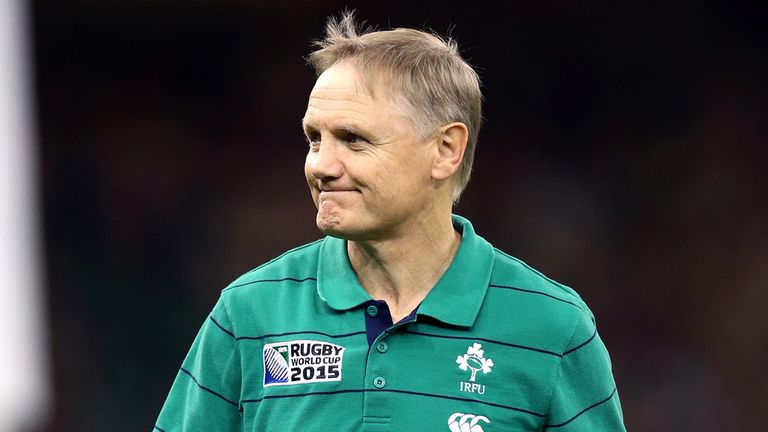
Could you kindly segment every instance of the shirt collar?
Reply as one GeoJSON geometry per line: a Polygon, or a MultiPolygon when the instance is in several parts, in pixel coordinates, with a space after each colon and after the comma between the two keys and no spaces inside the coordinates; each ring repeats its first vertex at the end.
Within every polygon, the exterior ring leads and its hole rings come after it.
{"type": "Polygon", "coordinates": [[[317,288],[319,297],[333,308],[339,310],[351,309],[373,299],[360,284],[348,258],[345,240],[329,236],[325,238],[320,247],[320,256],[318,268],[317,288]]]}
{"type": "MultiPolygon", "coordinates": [[[[449,268],[418,307],[418,316],[429,316],[447,324],[464,327],[469,327],[474,323],[486,294],[493,264],[493,248],[486,240],[476,234],[471,224],[467,219],[453,214],[452,219],[454,227],[462,236],[461,244],[449,268]]],[[[331,307],[338,310],[350,310],[372,299],[360,284],[348,258],[345,240],[331,237],[327,237],[321,245],[317,287],[319,296],[331,307]]]]}

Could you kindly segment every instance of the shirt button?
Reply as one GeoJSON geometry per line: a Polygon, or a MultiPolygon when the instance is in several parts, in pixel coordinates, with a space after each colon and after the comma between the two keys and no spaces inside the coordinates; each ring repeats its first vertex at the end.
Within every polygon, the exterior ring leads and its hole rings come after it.
{"type": "Polygon", "coordinates": [[[382,341],[378,343],[376,348],[378,352],[383,353],[387,352],[388,348],[388,344],[386,342],[382,341]]]}
{"type": "Polygon", "coordinates": [[[382,377],[379,376],[379,377],[374,378],[373,383],[376,388],[380,389],[386,386],[386,380],[382,377]]]}
{"type": "Polygon", "coordinates": [[[374,305],[370,305],[369,307],[368,305],[366,312],[368,315],[372,317],[376,317],[378,314],[378,308],[374,305]]]}

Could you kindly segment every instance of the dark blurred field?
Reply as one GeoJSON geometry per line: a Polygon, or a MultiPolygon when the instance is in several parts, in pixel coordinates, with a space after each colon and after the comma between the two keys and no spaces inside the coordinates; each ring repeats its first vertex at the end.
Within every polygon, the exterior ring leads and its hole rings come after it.
{"type": "MultiPolygon", "coordinates": [[[[763,13],[732,4],[555,2],[545,5],[484,6],[480,3],[391,1],[358,7],[358,15],[377,27],[412,26],[452,33],[483,78],[486,102],[473,179],[456,212],[473,220],[476,230],[501,248],[579,291],[596,315],[600,332],[611,353],[629,431],[763,431],[768,423],[768,375],[764,367],[768,346],[768,73],[763,13]]],[[[68,3],[35,1],[33,10],[39,139],[41,146],[48,275],[56,407],[46,431],[149,431],[187,349],[219,292],[231,279],[289,248],[319,237],[302,172],[305,145],[299,124],[314,77],[302,58],[321,34],[326,16],[340,11],[346,3],[256,2],[106,2],[79,0],[68,3]]]]}

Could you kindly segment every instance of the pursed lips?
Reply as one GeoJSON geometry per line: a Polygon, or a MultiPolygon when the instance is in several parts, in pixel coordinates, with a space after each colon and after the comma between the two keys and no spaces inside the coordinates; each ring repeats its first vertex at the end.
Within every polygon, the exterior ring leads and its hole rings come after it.
{"type": "Polygon", "coordinates": [[[356,192],[356,190],[338,189],[335,189],[331,190],[320,190],[320,196],[334,196],[332,195],[347,193],[352,192],[356,192]]]}
{"type": "Polygon", "coordinates": [[[349,187],[344,187],[324,185],[318,185],[319,192],[322,193],[345,192],[350,192],[357,191],[357,189],[349,187]]]}
{"type": "Polygon", "coordinates": [[[331,198],[335,196],[340,196],[348,193],[355,192],[359,192],[355,189],[347,188],[329,187],[325,186],[319,188],[319,198],[331,198]]]}

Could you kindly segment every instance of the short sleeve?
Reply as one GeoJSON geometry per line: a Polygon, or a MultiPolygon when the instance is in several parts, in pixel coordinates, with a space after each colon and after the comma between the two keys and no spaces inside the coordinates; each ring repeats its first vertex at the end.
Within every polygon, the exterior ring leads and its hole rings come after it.
{"type": "Polygon", "coordinates": [[[200,330],[177,375],[153,430],[164,432],[183,432],[212,431],[233,432],[242,430],[242,418],[239,404],[241,392],[241,371],[240,354],[231,319],[222,296],[200,330]]]}
{"type": "Polygon", "coordinates": [[[605,346],[599,336],[591,312],[587,311],[581,313],[570,341],[562,355],[555,379],[545,430],[555,432],[609,432],[626,431],[616,385],[612,375],[610,358],[605,346]]]}

